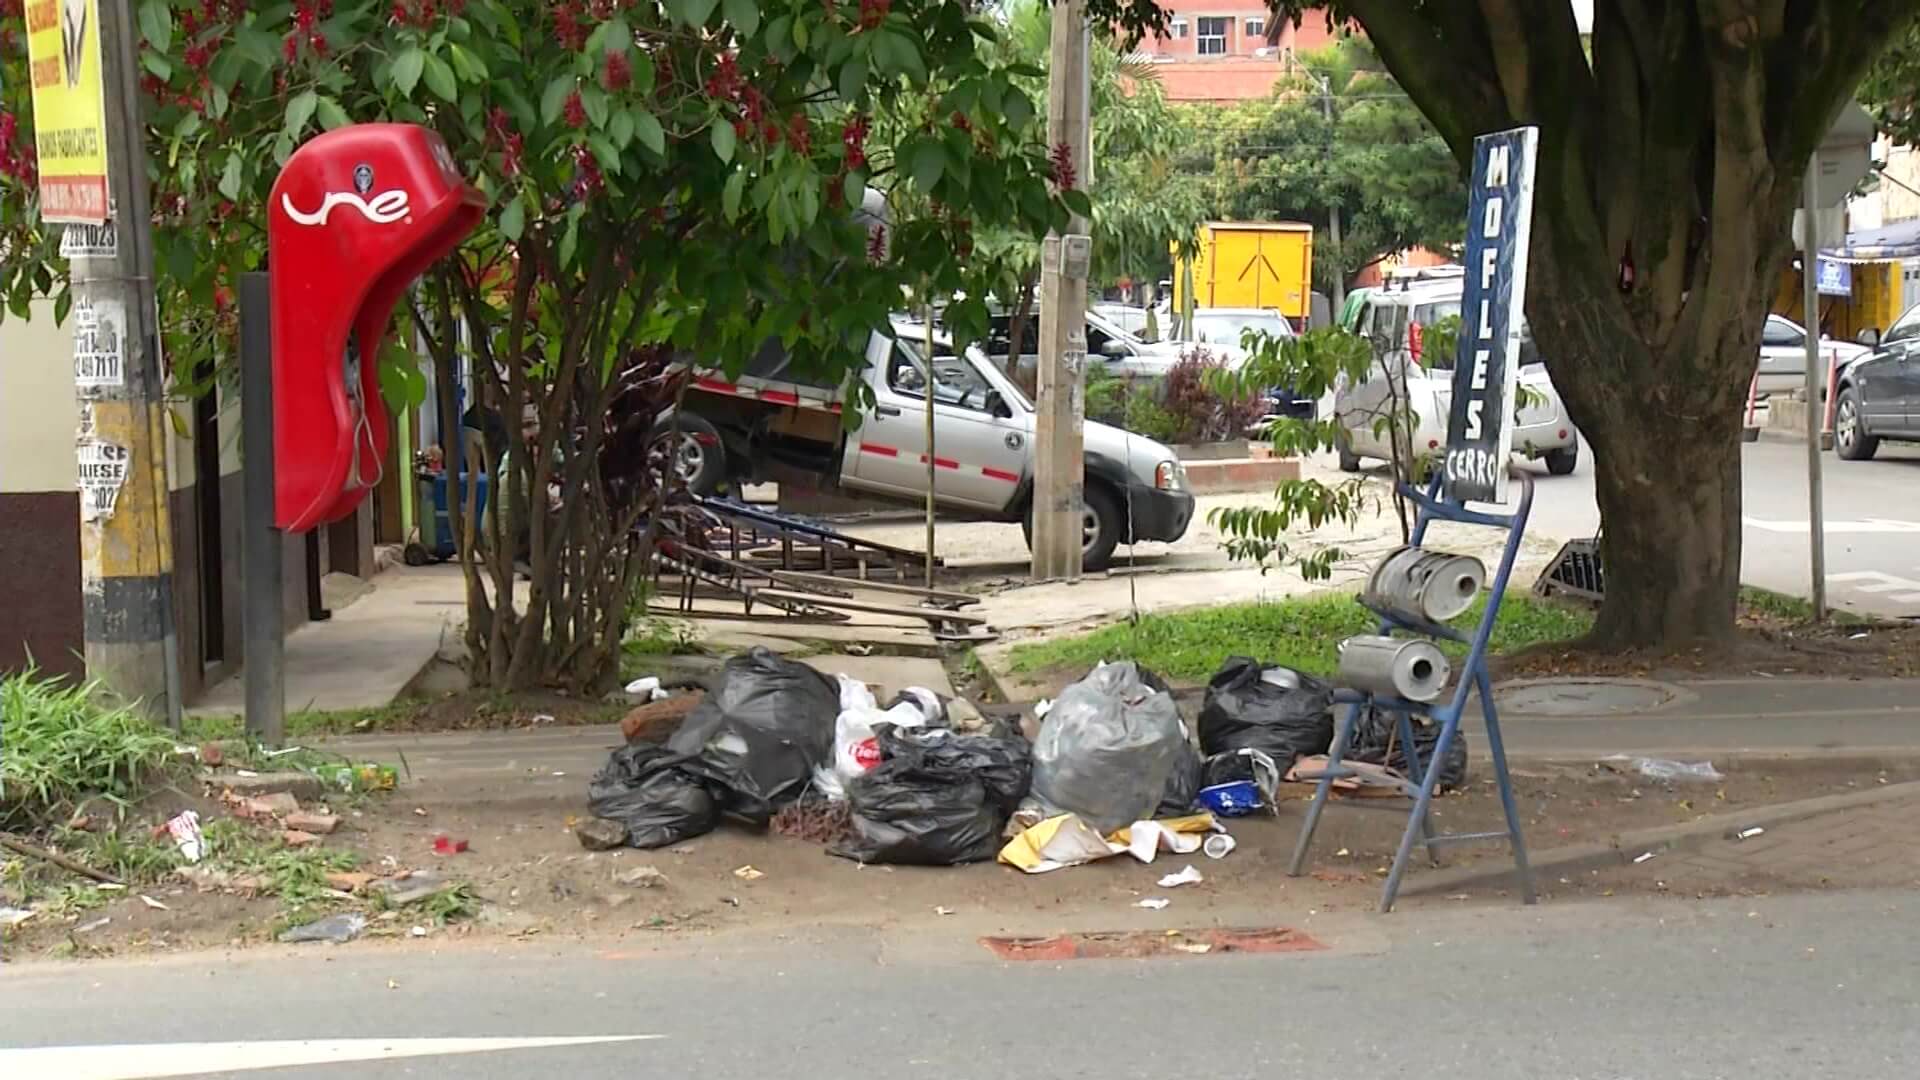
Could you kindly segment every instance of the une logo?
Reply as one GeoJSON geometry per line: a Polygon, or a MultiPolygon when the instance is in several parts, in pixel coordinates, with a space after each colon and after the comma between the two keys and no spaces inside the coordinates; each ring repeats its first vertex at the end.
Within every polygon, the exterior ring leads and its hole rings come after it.
{"type": "Polygon", "coordinates": [[[324,226],[335,208],[339,206],[351,207],[373,224],[388,224],[406,217],[410,212],[408,192],[398,189],[391,189],[368,199],[359,194],[348,192],[332,192],[327,194],[317,210],[310,212],[301,211],[293,204],[290,195],[283,193],[283,210],[296,223],[307,226],[324,226]]]}

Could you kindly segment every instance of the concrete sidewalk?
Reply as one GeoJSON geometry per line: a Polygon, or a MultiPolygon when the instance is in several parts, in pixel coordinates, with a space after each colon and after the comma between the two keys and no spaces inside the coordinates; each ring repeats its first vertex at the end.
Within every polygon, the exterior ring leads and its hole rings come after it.
{"type": "MultiPolygon", "coordinates": [[[[331,619],[303,624],[285,639],[285,693],[287,710],[350,710],[386,706],[404,692],[432,662],[445,642],[465,618],[464,582],[457,564],[420,567],[394,567],[375,576],[351,604],[335,611],[331,619]]],[[[194,715],[240,715],[244,710],[244,678],[236,674],[210,689],[187,711],[194,715]]]]}

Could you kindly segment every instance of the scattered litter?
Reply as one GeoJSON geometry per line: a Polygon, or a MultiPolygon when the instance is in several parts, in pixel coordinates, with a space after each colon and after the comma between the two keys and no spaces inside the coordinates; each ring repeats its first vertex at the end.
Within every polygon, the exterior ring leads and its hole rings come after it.
{"type": "Polygon", "coordinates": [[[927,722],[926,714],[918,703],[911,701],[897,702],[883,711],[866,683],[843,674],[839,676],[839,710],[835,722],[833,761],[815,768],[814,787],[833,801],[844,798],[846,783],[877,768],[883,759],[875,729],[881,724],[891,724],[897,727],[919,727],[927,722]]]}
{"type": "Polygon", "coordinates": [[[680,845],[671,849],[671,854],[682,855],[688,855],[693,854],[695,849],[689,845],[680,845]]]}
{"type": "Polygon", "coordinates": [[[656,888],[668,885],[668,878],[656,867],[647,864],[616,876],[616,880],[619,884],[639,888],[656,888]]]}
{"type": "Polygon", "coordinates": [[[236,769],[236,775],[243,778],[257,778],[260,774],[256,771],[244,769],[236,769]]]}
{"type": "Polygon", "coordinates": [[[170,907],[163,902],[145,894],[139,894],[139,898],[145,906],[151,909],[161,911],[171,911],[170,907]]]}
{"type": "Polygon", "coordinates": [[[1638,864],[1643,863],[1656,857],[1657,853],[1652,851],[1648,851],[1641,854],[1633,859],[1633,863],[1638,864]]]}
{"type": "Polygon", "coordinates": [[[1351,855],[1350,849],[1343,847],[1336,852],[1336,857],[1346,857],[1351,855]]]}
{"type": "MultiPolygon", "coordinates": [[[[1141,862],[1150,864],[1161,850],[1176,854],[1190,854],[1201,849],[1207,825],[1201,823],[1203,816],[1199,817],[1137,822],[1121,832],[1126,838],[1119,841],[1119,834],[1109,838],[1125,844],[1128,852],[1141,862]]],[[[1211,818],[1204,818],[1207,823],[1211,824],[1211,818]]]]}
{"type": "Polygon", "coordinates": [[[552,714],[544,713],[540,713],[530,717],[529,722],[531,726],[541,726],[550,725],[555,723],[555,718],[552,714]]]}
{"type": "Polygon", "coordinates": [[[425,817],[429,816],[429,812],[423,807],[415,807],[413,812],[416,816],[425,817]]]}
{"type": "Polygon", "coordinates": [[[428,935],[428,931],[426,927],[422,925],[414,925],[410,931],[410,936],[417,938],[423,938],[428,935]]]}
{"type": "Polygon", "coordinates": [[[1134,906],[1152,910],[1162,910],[1170,906],[1171,901],[1164,898],[1146,898],[1137,902],[1134,906]]]}
{"type": "Polygon", "coordinates": [[[950,916],[955,914],[955,909],[942,906],[935,906],[934,911],[937,916],[950,916]]]}
{"type": "Polygon", "coordinates": [[[72,933],[79,934],[90,933],[105,927],[112,921],[110,916],[103,916],[99,918],[75,927],[72,933]]]}
{"type": "Polygon", "coordinates": [[[1209,953],[1213,947],[1211,943],[1184,942],[1173,942],[1169,947],[1175,951],[1195,955],[1204,955],[1209,953]]]}
{"type": "Polygon", "coordinates": [[[1187,865],[1180,872],[1163,876],[1159,879],[1158,884],[1160,888],[1174,888],[1184,885],[1201,883],[1205,880],[1203,876],[1193,865],[1187,865]]]}
{"type": "Polygon", "coordinates": [[[72,831],[89,832],[93,829],[94,823],[92,816],[83,813],[79,813],[71,817],[66,827],[72,831]]]}
{"type": "Polygon", "coordinates": [[[224,763],[224,750],[218,743],[208,743],[202,745],[198,748],[197,755],[201,762],[210,767],[218,767],[224,763]]]}
{"type": "Polygon", "coordinates": [[[729,896],[723,898],[724,902],[733,907],[738,908],[741,906],[741,900],[737,897],[729,896]]]}
{"type": "Polygon", "coordinates": [[[1061,815],[1035,823],[1014,836],[1000,851],[998,861],[1032,874],[1043,873],[1127,852],[1147,863],[1162,849],[1185,855],[1198,849],[1203,836],[1210,833],[1216,822],[1211,815],[1202,813],[1179,818],[1137,823],[1103,837],[1077,815],[1061,815]],[[1152,844],[1133,842],[1140,837],[1151,838],[1152,844]]]}
{"type": "Polygon", "coordinates": [[[205,855],[205,843],[197,811],[186,810],[167,822],[166,827],[182,857],[189,863],[198,863],[205,855]]]}
{"type": "Polygon", "coordinates": [[[1233,836],[1223,833],[1216,833],[1206,838],[1203,845],[1203,852],[1208,858],[1217,860],[1223,858],[1235,849],[1237,842],[1233,836]]]}
{"type": "Polygon", "coordinates": [[[0,928],[11,928],[35,917],[37,911],[33,909],[18,908],[0,905],[0,928]]]}
{"type": "Polygon", "coordinates": [[[649,701],[661,700],[669,696],[662,686],[662,680],[657,676],[648,676],[632,680],[625,688],[627,694],[644,697],[649,701]]]}
{"type": "Polygon", "coordinates": [[[1863,631],[1849,635],[1849,640],[1859,640],[1868,638],[1870,636],[1868,632],[1863,631]]]}
{"type": "Polygon", "coordinates": [[[465,839],[456,839],[442,834],[436,836],[433,843],[433,850],[436,855],[443,856],[449,856],[467,852],[469,848],[469,842],[465,839]]]}
{"type": "Polygon", "coordinates": [[[270,759],[279,757],[300,751],[305,748],[298,746],[289,746],[281,749],[265,751],[262,755],[270,759]]]}
{"type": "Polygon", "coordinates": [[[744,865],[732,871],[734,876],[741,879],[750,881],[759,879],[765,876],[764,872],[750,865],[744,865]]]}
{"type": "Polygon", "coordinates": [[[872,646],[855,643],[850,643],[844,646],[844,650],[849,654],[858,657],[867,657],[872,655],[873,651],[872,646]]]}
{"type": "Polygon", "coordinates": [[[389,990],[395,990],[399,989],[400,985],[396,980],[389,978],[386,985],[389,990]]]}
{"type": "Polygon", "coordinates": [[[97,891],[106,892],[120,892],[125,891],[127,887],[123,883],[113,882],[103,882],[93,886],[97,891]]]}
{"type": "Polygon", "coordinates": [[[446,878],[430,871],[413,871],[394,878],[383,879],[375,883],[375,887],[383,894],[389,906],[404,906],[430,897],[446,889],[450,884],[446,878]]]}
{"type": "Polygon", "coordinates": [[[368,924],[366,916],[359,913],[341,913],[290,929],[279,935],[278,940],[282,943],[324,942],[340,944],[353,940],[363,932],[368,924]]]}
{"type": "Polygon", "coordinates": [[[332,762],[315,766],[309,771],[325,784],[348,793],[383,790],[391,790],[397,785],[398,774],[394,767],[370,763],[356,764],[344,762],[332,762]]]}
{"type": "Polygon", "coordinates": [[[1602,764],[1616,771],[1631,771],[1649,779],[1660,781],[1683,781],[1717,782],[1725,778],[1710,762],[1687,763],[1666,759],[1614,755],[1602,759],[1602,764]],[[1614,763],[1624,763],[1617,767],[1614,763]]]}
{"type": "Polygon", "coordinates": [[[555,771],[551,773],[551,777],[562,778],[568,774],[564,771],[555,771]]]}
{"type": "Polygon", "coordinates": [[[1764,827],[1757,827],[1757,826],[1741,830],[1736,833],[1736,839],[1741,840],[1748,839],[1763,834],[1765,831],[1764,827]]]}

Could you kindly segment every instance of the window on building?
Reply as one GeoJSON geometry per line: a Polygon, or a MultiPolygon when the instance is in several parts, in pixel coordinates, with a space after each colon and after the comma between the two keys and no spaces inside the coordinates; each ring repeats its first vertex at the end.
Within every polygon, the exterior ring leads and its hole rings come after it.
{"type": "Polygon", "coordinates": [[[1196,51],[1198,55],[1225,55],[1227,51],[1227,38],[1231,21],[1228,17],[1199,17],[1198,22],[1196,51]]]}
{"type": "Polygon", "coordinates": [[[1263,39],[1266,34],[1266,18],[1262,16],[1252,16],[1245,19],[1244,31],[1247,38],[1251,40],[1263,39]]]}
{"type": "Polygon", "coordinates": [[[1189,22],[1184,18],[1173,18],[1171,22],[1171,36],[1176,39],[1186,39],[1189,35],[1189,22]]]}

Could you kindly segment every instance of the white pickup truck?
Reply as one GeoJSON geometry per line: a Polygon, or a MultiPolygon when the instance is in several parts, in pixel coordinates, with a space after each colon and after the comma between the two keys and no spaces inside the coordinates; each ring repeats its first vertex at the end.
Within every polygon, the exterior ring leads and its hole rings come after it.
{"type": "MultiPolygon", "coordinates": [[[[685,397],[674,460],[681,475],[697,493],[711,493],[725,483],[790,482],[923,506],[927,487],[925,327],[902,319],[894,324],[895,338],[875,332],[868,341],[863,373],[876,404],[850,432],[843,423],[840,387],[811,382],[790,369],[785,353],[770,345],[736,381],[711,372],[697,373],[685,397]]],[[[935,504],[947,515],[1023,524],[1031,541],[1035,407],[1007,376],[975,349],[955,356],[945,335],[936,333],[933,366],[935,504]]],[[[1196,505],[1175,452],[1154,440],[1089,421],[1084,427],[1084,566],[1104,569],[1119,543],[1178,540],[1189,526],[1196,505]]],[[[671,415],[654,428],[660,438],[673,429],[671,415]]]]}

